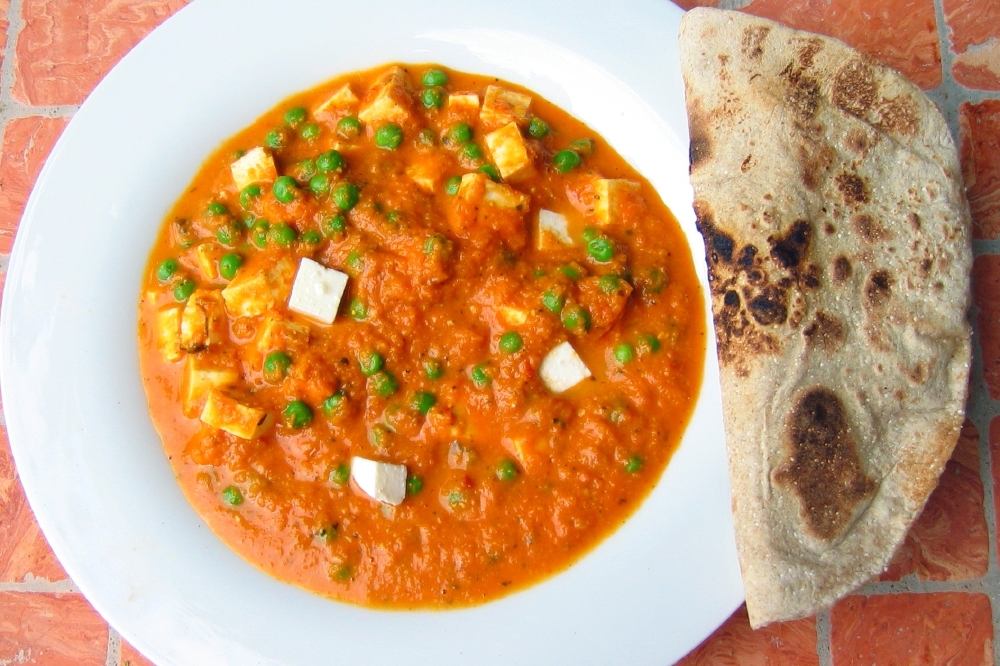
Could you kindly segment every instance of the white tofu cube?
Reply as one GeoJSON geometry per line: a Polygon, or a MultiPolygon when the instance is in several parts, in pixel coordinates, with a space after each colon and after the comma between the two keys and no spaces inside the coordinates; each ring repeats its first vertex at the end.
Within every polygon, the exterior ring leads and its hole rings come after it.
{"type": "Polygon", "coordinates": [[[536,236],[536,244],[539,250],[552,249],[562,246],[573,246],[573,240],[568,231],[568,220],[564,215],[545,209],[540,209],[538,216],[538,232],[536,236]]]}
{"type": "Polygon", "coordinates": [[[170,362],[179,361],[184,355],[181,345],[181,318],[182,306],[171,306],[157,312],[156,316],[157,338],[157,345],[165,359],[170,362]]]}
{"type": "Polygon", "coordinates": [[[327,114],[332,114],[340,111],[349,110],[358,104],[359,100],[351,88],[350,84],[346,84],[339,88],[326,100],[315,109],[314,115],[327,114]]]}
{"type": "Polygon", "coordinates": [[[411,119],[411,100],[407,89],[405,72],[400,66],[394,66],[376,82],[366,97],[366,103],[358,114],[358,118],[365,124],[374,125],[380,125],[386,123],[404,124],[411,119]]]}
{"type": "Polygon", "coordinates": [[[480,119],[488,125],[495,127],[512,122],[524,125],[528,120],[528,111],[532,98],[524,94],[508,90],[499,86],[490,85],[486,89],[482,108],[480,112],[480,119]]]}
{"type": "Polygon", "coordinates": [[[219,278],[218,267],[218,261],[225,253],[221,247],[212,242],[205,242],[196,246],[194,250],[202,276],[209,281],[213,281],[219,278]]]}
{"type": "Polygon", "coordinates": [[[640,194],[641,188],[639,183],[625,179],[599,179],[594,181],[593,188],[594,215],[603,227],[621,222],[622,214],[622,209],[630,199],[637,203],[642,203],[640,194]]]}
{"type": "Polygon", "coordinates": [[[326,324],[331,324],[336,317],[342,297],[347,285],[348,275],[334,269],[328,268],[309,258],[302,258],[293,283],[288,305],[290,310],[326,324]]]}
{"type": "Polygon", "coordinates": [[[209,391],[234,385],[240,380],[239,372],[230,367],[213,365],[195,355],[188,355],[185,363],[182,394],[182,404],[185,415],[192,418],[198,414],[202,401],[209,391]]]}
{"type": "Polygon", "coordinates": [[[539,375],[543,383],[554,393],[562,393],[592,375],[589,369],[569,342],[565,341],[551,350],[544,358],[539,369],[539,375]]]}
{"type": "Polygon", "coordinates": [[[407,470],[405,465],[385,463],[354,456],[351,461],[351,477],[360,490],[373,499],[393,506],[401,504],[405,498],[407,470]]]}
{"type": "Polygon", "coordinates": [[[528,176],[533,170],[533,163],[520,131],[516,123],[512,122],[484,136],[485,141],[495,164],[501,175],[506,180],[515,180],[528,176]]]}
{"type": "Polygon", "coordinates": [[[271,182],[277,178],[277,172],[273,158],[268,151],[261,147],[255,147],[231,164],[231,170],[233,181],[237,189],[241,190],[252,184],[271,182]]]}
{"type": "Polygon", "coordinates": [[[249,266],[244,266],[237,275],[221,293],[228,313],[234,316],[259,316],[271,310],[284,299],[296,269],[294,259],[284,256],[268,269],[262,270],[249,266]]]}
{"type": "Polygon", "coordinates": [[[477,118],[479,114],[479,98],[477,94],[473,93],[454,93],[449,95],[446,105],[446,111],[449,116],[471,121],[477,118]]]}
{"type": "Polygon", "coordinates": [[[224,339],[228,322],[225,309],[221,295],[218,290],[205,289],[196,289],[184,306],[180,324],[180,348],[189,352],[198,351],[206,347],[218,344],[224,339]]]}
{"type": "Polygon", "coordinates": [[[517,308],[510,306],[500,306],[497,311],[501,319],[509,326],[519,326],[525,324],[528,319],[529,312],[523,309],[517,308]]]}
{"type": "Polygon", "coordinates": [[[274,420],[273,416],[264,410],[248,406],[241,403],[234,398],[220,391],[210,390],[206,402],[201,414],[200,419],[206,424],[244,439],[252,439],[261,435],[270,427],[274,420]]]}

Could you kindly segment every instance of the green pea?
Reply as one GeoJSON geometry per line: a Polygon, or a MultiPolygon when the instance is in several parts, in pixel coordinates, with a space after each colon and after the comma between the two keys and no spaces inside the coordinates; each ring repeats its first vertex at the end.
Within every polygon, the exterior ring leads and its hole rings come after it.
{"type": "Polygon", "coordinates": [[[488,373],[484,364],[478,364],[470,371],[470,377],[476,388],[482,389],[487,387],[491,384],[492,380],[488,373]]]}
{"type": "Polygon", "coordinates": [[[478,168],[478,171],[488,176],[492,181],[496,182],[500,182],[501,178],[499,172],[495,166],[491,164],[484,164],[478,168]]]}
{"type": "Polygon", "coordinates": [[[257,219],[251,229],[250,236],[252,241],[257,247],[262,248],[266,247],[268,234],[270,226],[269,222],[265,219],[257,219]]]}
{"type": "Polygon", "coordinates": [[[635,354],[635,349],[630,343],[621,343],[614,348],[613,353],[614,357],[619,363],[624,365],[634,360],[635,354]]]}
{"type": "Polygon", "coordinates": [[[257,217],[254,213],[250,212],[245,214],[242,219],[245,226],[248,229],[252,228],[257,219],[257,217]]]}
{"type": "Polygon", "coordinates": [[[565,264],[567,265],[559,266],[559,270],[563,275],[572,280],[576,280],[582,277],[582,273],[578,268],[571,264],[565,264]]]}
{"type": "Polygon", "coordinates": [[[301,123],[306,119],[307,113],[305,108],[301,107],[294,107],[287,110],[284,115],[284,119],[287,124],[294,127],[301,123]]]}
{"type": "Polygon", "coordinates": [[[499,348],[502,352],[510,354],[515,353],[521,350],[523,346],[523,340],[520,334],[515,331],[510,331],[505,333],[501,336],[498,344],[499,348]]]}
{"type": "Polygon", "coordinates": [[[219,272],[222,277],[226,279],[231,280],[235,277],[238,270],[244,261],[238,253],[228,253],[221,258],[219,262],[219,272]]]}
{"type": "Polygon", "coordinates": [[[394,394],[398,389],[398,383],[395,378],[390,372],[384,370],[376,373],[369,378],[368,382],[371,389],[375,394],[383,398],[387,398],[394,394]]]}
{"type": "Polygon", "coordinates": [[[585,139],[580,139],[572,142],[569,147],[572,150],[582,156],[588,156],[593,154],[595,147],[595,142],[591,139],[587,138],[585,139]]]}
{"type": "Polygon", "coordinates": [[[210,217],[225,215],[229,212],[228,211],[224,204],[217,202],[213,202],[207,206],[205,216],[210,217]]]}
{"type": "Polygon", "coordinates": [[[456,489],[449,492],[448,495],[448,501],[451,506],[455,506],[464,502],[464,496],[461,491],[456,489]]]}
{"type": "Polygon", "coordinates": [[[528,126],[528,133],[533,137],[537,139],[541,139],[549,133],[550,129],[549,125],[542,119],[536,117],[531,119],[528,126]]]}
{"type": "Polygon", "coordinates": [[[322,411],[328,416],[333,416],[340,415],[346,408],[346,404],[347,400],[345,395],[342,391],[338,391],[324,400],[321,404],[322,411]]]}
{"type": "Polygon", "coordinates": [[[457,176],[453,176],[448,179],[445,184],[445,190],[446,194],[452,196],[456,195],[459,191],[461,184],[461,177],[457,176]]]}
{"type": "Polygon", "coordinates": [[[278,129],[274,129],[267,134],[264,141],[266,146],[274,150],[279,150],[284,148],[286,141],[285,131],[278,129]]]}
{"type": "Polygon", "coordinates": [[[342,234],[346,231],[346,218],[341,214],[337,214],[326,218],[321,225],[321,230],[325,236],[329,238],[342,234]]]}
{"type": "Polygon", "coordinates": [[[657,294],[661,292],[666,285],[668,281],[667,275],[659,268],[651,268],[646,270],[642,278],[641,282],[644,291],[653,294],[657,294]]]}
{"type": "Polygon", "coordinates": [[[422,79],[422,85],[426,87],[435,86],[442,86],[446,85],[448,81],[448,77],[446,73],[439,69],[431,69],[424,72],[422,79]]]}
{"type": "Polygon", "coordinates": [[[391,211],[386,214],[386,219],[389,224],[393,226],[397,226],[402,218],[402,214],[398,211],[391,211]]]}
{"type": "Polygon", "coordinates": [[[599,232],[596,228],[592,227],[588,227],[583,230],[582,237],[583,241],[586,243],[592,240],[598,236],[599,232]]]}
{"type": "Polygon", "coordinates": [[[563,309],[565,302],[565,295],[557,293],[551,290],[548,290],[542,294],[542,304],[546,309],[555,314],[559,314],[563,309]]]}
{"type": "Polygon", "coordinates": [[[308,123],[302,127],[299,133],[302,139],[309,141],[315,140],[321,134],[321,128],[316,123],[308,123]]]}
{"type": "Polygon", "coordinates": [[[624,468],[627,473],[633,474],[639,471],[643,465],[643,459],[637,455],[632,455],[624,464],[624,468]]]}
{"type": "Polygon", "coordinates": [[[427,88],[421,93],[421,101],[425,108],[439,108],[444,104],[445,96],[444,90],[438,87],[433,87],[427,88]]]}
{"type": "Polygon", "coordinates": [[[344,486],[348,484],[350,473],[350,469],[347,463],[342,463],[330,471],[329,475],[329,479],[332,484],[339,486],[344,486]]]}
{"type": "Polygon", "coordinates": [[[358,202],[360,193],[358,188],[353,183],[339,183],[334,189],[332,193],[332,198],[335,204],[343,211],[350,211],[358,202]]]}
{"type": "Polygon", "coordinates": [[[296,240],[297,236],[296,231],[287,225],[279,223],[271,227],[268,233],[269,240],[276,245],[283,248],[287,248],[296,240]]]}
{"type": "Polygon", "coordinates": [[[407,479],[406,488],[407,495],[413,496],[419,494],[423,488],[423,480],[418,476],[411,476],[407,479]]]}
{"type": "Polygon", "coordinates": [[[332,150],[322,154],[316,158],[316,166],[319,171],[326,172],[340,171],[345,165],[345,161],[342,155],[337,150],[332,150]]]}
{"type": "Polygon", "coordinates": [[[476,144],[471,142],[465,144],[459,151],[460,156],[467,161],[472,162],[481,159],[483,155],[480,147],[476,144]]]}
{"type": "Polygon", "coordinates": [[[516,464],[512,461],[508,459],[504,459],[496,466],[495,473],[497,478],[502,481],[513,481],[518,475],[518,470],[516,464]]]}
{"type": "Polygon", "coordinates": [[[403,131],[399,126],[390,123],[382,126],[375,132],[375,145],[380,148],[388,150],[395,150],[402,143],[403,137],[403,131]]]}
{"type": "Polygon", "coordinates": [[[224,224],[215,229],[215,235],[218,241],[222,244],[228,246],[234,245],[239,236],[239,228],[231,224],[224,224]]]}
{"type": "Polygon", "coordinates": [[[283,412],[283,418],[286,425],[296,429],[300,429],[308,425],[313,420],[313,411],[303,400],[294,400],[287,405],[283,412]]]}
{"type": "Polygon", "coordinates": [[[387,446],[390,434],[390,430],[383,424],[379,423],[373,425],[369,431],[369,441],[376,448],[381,449],[387,446]]]}
{"type": "Polygon", "coordinates": [[[578,305],[574,305],[564,309],[561,314],[561,319],[565,327],[572,332],[579,335],[588,331],[591,325],[591,319],[589,314],[586,309],[578,305]]]}
{"type": "Polygon", "coordinates": [[[222,498],[224,502],[230,506],[238,506],[243,503],[244,499],[240,490],[234,486],[227,486],[222,492],[222,498]]]}
{"type": "Polygon", "coordinates": [[[621,286],[621,279],[616,275],[605,275],[600,278],[598,285],[602,292],[609,295],[618,292],[621,286]]]}
{"type": "Polygon", "coordinates": [[[646,333],[641,335],[638,337],[637,346],[638,350],[642,355],[659,352],[661,345],[659,339],[653,334],[646,333]]]}
{"type": "Polygon", "coordinates": [[[312,192],[318,195],[321,195],[325,193],[329,190],[330,184],[329,178],[324,174],[317,174],[310,179],[309,183],[309,187],[312,192]]]}
{"type": "Polygon", "coordinates": [[[426,239],[423,248],[425,255],[438,255],[443,253],[448,244],[448,240],[441,234],[433,234],[426,239]]]}
{"type": "Polygon", "coordinates": [[[425,391],[415,392],[411,400],[411,408],[423,415],[426,415],[431,408],[436,404],[437,400],[434,394],[425,391]]]}
{"type": "Polygon", "coordinates": [[[315,245],[321,242],[322,238],[317,232],[311,230],[302,234],[301,241],[309,245],[315,245]]]}
{"type": "Polygon", "coordinates": [[[241,192],[239,198],[241,207],[245,209],[250,209],[251,199],[255,199],[261,195],[261,188],[256,184],[247,185],[241,192]]]}
{"type": "Polygon", "coordinates": [[[553,158],[553,164],[560,173],[566,173],[579,166],[581,162],[581,158],[579,154],[572,150],[562,150],[555,154],[553,158]]]}
{"type": "Polygon", "coordinates": [[[364,302],[356,298],[351,301],[349,308],[349,313],[351,317],[357,321],[362,321],[366,319],[368,314],[367,307],[364,302]]]}
{"type": "Polygon", "coordinates": [[[337,123],[337,134],[346,140],[352,140],[356,138],[360,135],[362,128],[360,121],[354,117],[344,117],[337,123]]]}
{"type": "Polygon", "coordinates": [[[298,188],[298,184],[293,177],[285,176],[281,176],[276,179],[272,187],[272,191],[276,199],[280,202],[286,204],[292,202],[295,198],[295,193],[298,188]]]}
{"type": "Polygon", "coordinates": [[[615,246],[612,240],[604,236],[598,236],[589,241],[586,246],[586,250],[589,256],[602,263],[610,261],[613,259],[615,252],[615,246]]]}
{"type": "Polygon", "coordinates": [[[359,365],[362,372],[365,376],[370,376],[381,370],[384,365],[384,357],[377,351],[368,350],[360,353],[358,359],[359,365]]]}
{"type": "Polygon", "coordinates": [[[297,174],[298,178],[302,180],[309,180],[317,173],[315,162],[309,159],[301,161],[297,166],[298,169],[297,174]]]}
{"type": "Polygon", "coordinates": [[[190,279],[184,279],[174,287],[173,293],[175,300],[182,302],[187,300],[191,295],[197,286],[194,281],[190,279]]]}
{"type": "Polygon", "coordinates": [[[442,363],[436,359],[431,358],[424,360],[423,365],[424,372],[426,377],[431,380],[436,380],[441,378],[444,374],[444,367],[442,363]]]}
{"type": "Polygon", "coordinates": [[[473,131],[470,125],[462,122],[451,127],[448,131],[446,137],[448,140],[456,145],[462,145],[468,143],[473,138],[473,131]]]}
{"type": "Polygon", "coordinates": [[[289,355],[282,351],[275,351],[268,354],[265,358],[263,365],[263,374],[266,381],[273,384],[281,381],[286,375],[292,361],[289,355]]]}
{"type": "Polygon", "coordinates": [[[348,255],[346,259],[346,266],[353,276],[358,276],[364,267],[364,257],[360,251],[352,250],[348,255]]]}
{"type": "Polygon", "coordinates": [[[338,567],[334,574],[335,578],[340,581],[345,581],[350,580],[353,576],[353,568],[349,565],[344,564],[338,567]]]}
{"type": "Polygon", "coordinates": [[[177,260],[173,258],[168,258],[161,263],[157,269],[157,278],[162,282],[166,282],[175,274],[179,267],[179,264],[177,260]]]}

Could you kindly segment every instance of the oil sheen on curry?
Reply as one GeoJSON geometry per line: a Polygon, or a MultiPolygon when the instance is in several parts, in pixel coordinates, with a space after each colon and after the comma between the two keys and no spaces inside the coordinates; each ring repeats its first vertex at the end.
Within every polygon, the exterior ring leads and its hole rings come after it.
{"type": "Polygon", "coordinates": [[[138,326],[141,369],[151,414],[180,484],[194,507],[224,541],[252,564],[275,577],[332,598],[378,607],[417,608],[460,606],[489,601],[562,570],[622,524],[655,484],[682,435],[699,392],[705,347],[704,303],[685,236],[652,187],[594,132],[562,110],[515,84],[431,66],[391,66],[344,76],[284,101],[211,154],[163,224],[144,276],[138,326]]]}

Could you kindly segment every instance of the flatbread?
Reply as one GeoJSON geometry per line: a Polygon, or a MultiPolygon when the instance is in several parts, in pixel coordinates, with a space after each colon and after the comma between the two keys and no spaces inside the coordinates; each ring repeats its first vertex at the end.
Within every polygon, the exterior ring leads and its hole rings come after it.
{"type": "Polygon", "coordinates": [[[680,48],[691,134],[691,173],[698,224],[705,241],[720,364],[736,536],[752,627],[815,614],[882,571],[924,505],[955,445],[963,419],[970,359],[969,295],[970,221],[954,144],[940,112],[926,96],[899,74],[838,41],[737,12],[695,8],[681,21],[680,48]]]}

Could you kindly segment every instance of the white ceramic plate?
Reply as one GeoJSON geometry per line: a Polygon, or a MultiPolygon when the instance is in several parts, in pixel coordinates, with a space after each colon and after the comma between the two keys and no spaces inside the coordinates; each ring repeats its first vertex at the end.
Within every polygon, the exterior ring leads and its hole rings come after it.
{"type": "MultiPolygon", "coordinates": [[[[158,664],[228,664],[407,663],[669,664],[683,655],[727,617],[743,598],[733,538],[714,341],[709,347],[701,396],[690,430],[655,491],[623,527],[569,570],[535,587],[481,607],[447,612],[380,612],[332,602],[263,575],[219,542],[188,504],[175,481],[149,417],[137,365],[136,324],[140,275],[161,220],[206,156],[222,141],[287,96],[343,72],[394,61],[442,63],[457,69],[492,74],[524,85],[572,112],[604,136],[655,185],[686,231],[697,258],[702,244],[695,231],[687,173],[687,131],[676,39],[680,9],[660,0],[639,0],[626,6],[593,0],[564,3],[522,0],[475,4],[425,0],[403,4],[317,0],[198,0],[151,33],[107,76],[75,116],[50,156],[29,201],[9,265],[2,319],[2,387],[13,454],[31,505],[58,558],[87,598],[128,640],[158,664]]],[[[703,289],[708,290],[703,263],[698,260],[703,289]]]]}

